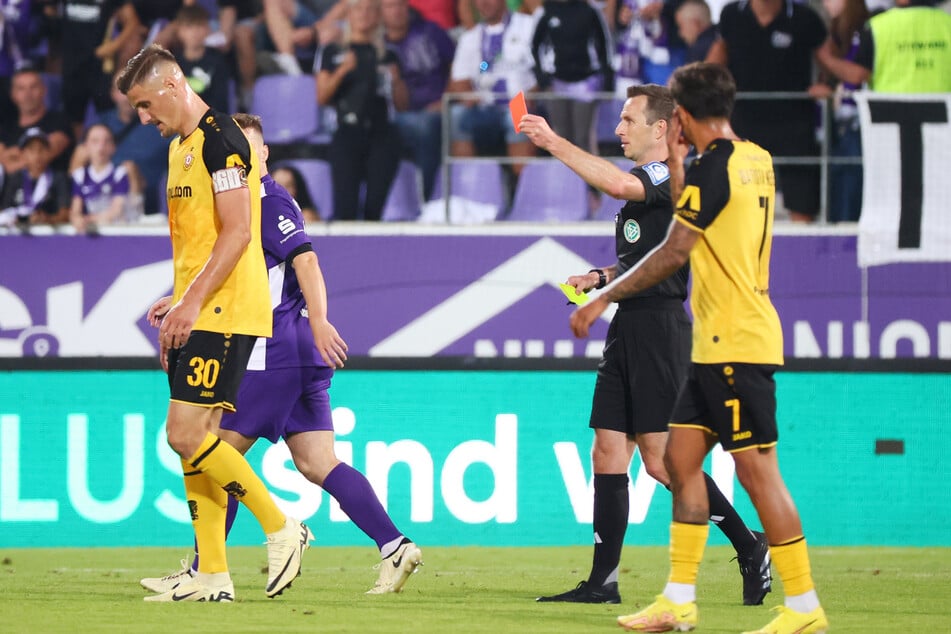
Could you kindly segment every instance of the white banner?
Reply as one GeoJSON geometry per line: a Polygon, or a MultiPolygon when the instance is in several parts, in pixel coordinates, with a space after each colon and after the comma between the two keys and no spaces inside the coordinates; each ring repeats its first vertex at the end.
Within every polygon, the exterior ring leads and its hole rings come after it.
{"type": "Polygon", "coordinates": [[[854,95],[860,110],[864,169],[863,205],[859,224],[858,261],[860,266],[871,266],[894,262],[951,261],[951,168],[951,94],[898,95],[864,92],[854,95]]]}

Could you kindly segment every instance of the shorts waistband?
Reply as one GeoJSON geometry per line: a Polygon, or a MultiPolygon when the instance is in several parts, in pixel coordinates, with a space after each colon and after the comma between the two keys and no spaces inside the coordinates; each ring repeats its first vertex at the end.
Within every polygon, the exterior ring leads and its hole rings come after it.
{"type": "Polygon", "coordinates": [[[670,310],[683,309],[684,299],[658,296],[650,296],[648,297],[638,297],[622,300],[618,302],[618,310],[624,312],[635,310],[670,310]]]}

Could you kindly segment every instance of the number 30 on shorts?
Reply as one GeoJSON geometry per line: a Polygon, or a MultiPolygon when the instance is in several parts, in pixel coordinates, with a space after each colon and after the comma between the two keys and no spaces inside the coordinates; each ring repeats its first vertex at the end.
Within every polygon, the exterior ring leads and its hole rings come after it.
{"type": "Polygon", "coordinates": [[[211,389],[215,386],[220,370],[220,362],[216,359],[204,359],[200,357],[192,357],[189,363],[193,369],[192,374],[187,377],[187,382],[189,386],[196,387],[201,386],[207,389],[211,389]]]}

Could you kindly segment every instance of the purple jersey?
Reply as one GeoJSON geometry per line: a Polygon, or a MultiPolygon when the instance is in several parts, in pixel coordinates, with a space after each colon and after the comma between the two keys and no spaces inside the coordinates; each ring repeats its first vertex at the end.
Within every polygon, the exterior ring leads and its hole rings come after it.
{"type": "Polygon", "coordinates": [[[453,58],[455,47],[451,39],[443,29],[433,22],[421,19],[413,19],[405,38],[398,42],[387,41],[387,47],[395,53],[399,59],[402,78],[406,84],[410,99],[409,110],[418,111],[432,103],[440,100],[446,87],[453,58]]]}
{"type": "Polygon", "coordinates": [[[72,174],[72,195],[81,197],[83,204],[83,215],[93,215],[106,211],[110,206],[114,196],[127,196],[130,190],[129,179],[125,166],[115,166],[110,163],[102,172],[98,172],[91,166],[77,168],[72,174]]]}
{"type": "Polygon", "coordinates": [[[274,181],[269,174],[262,177],[262,244],[268,269],[273,313],[273,334],[270,339],[258,338],[247,367],[249,371],[302,367],[327,367],[316,348],[309,322],[306,304],[291,262],[296,255],[313,249],[305,230],[303,217],[297,204],[286,190],[274,181]]]}

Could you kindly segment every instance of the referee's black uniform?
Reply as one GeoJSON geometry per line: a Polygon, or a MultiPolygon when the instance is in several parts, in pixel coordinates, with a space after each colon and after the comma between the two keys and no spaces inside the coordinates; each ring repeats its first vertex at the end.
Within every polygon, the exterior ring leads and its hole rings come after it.
{"type": "MultiPolygon", "coordinates": [[[[617,312],[610,325],[598,371],[589,427],[619,431],[630,435],[655,432],[666,432],[670,414],[689,364],[691,344],[691,325],[684,309],[690,265],[686,264],[668,279],[619,303],[617,312]]],[[[632,267],[665,239],[672,217],[669,171],[665,163],[654,162],[632,169],[631,173],[642,181],[645,189],[645,201],[628,201],[616,216],[616,234],[617,272],[619,276],[632,267]]]]}

